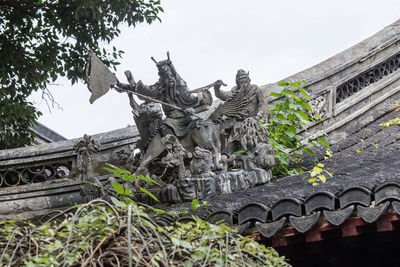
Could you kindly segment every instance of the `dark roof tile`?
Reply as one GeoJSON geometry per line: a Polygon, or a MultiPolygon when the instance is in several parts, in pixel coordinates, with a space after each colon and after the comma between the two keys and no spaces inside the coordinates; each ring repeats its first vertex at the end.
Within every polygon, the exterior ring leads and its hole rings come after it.
{"type": "Polygon", "coordinates": [[[368,223],[371,223],[376,221],[386,210],[390,203],[391,202],[387,201],[380,205],[372,207],[367,207],[357,206],[357,209],[358,213],[363,220],[368,223]]]}
{"type": "Polygon", "coordinates": [[[268,215],[269,208],[266,206],[260,203],[249,203],[245,205],[239,210],[238,217],[238,224],[242,224],[248,221],[253,220],[262,222],[266,222],[268,215]]]}
{"type": "Polygon", "coordinates": [[[293,216],[289,216],[289,220],[292,225],[298,232],[303,233],[307,232],[308,231],[315,225],[318,220],[321,213],[322,212],[318,211],[310,215],[299,217],[293,216]]]}
{"type": "Polygon", "coordinates": [[[400,214],[400,202],[398,201],[392,201],[391,203],[394,210],[399,216],[400,214]]]}
{"type": "Polygon", "coordinates": [[[243,224],[239,225],[238,232],[238,234],[242,234],[241,235],[245,234],[251,224],[251,222],[249,221],[243,224]]]}
{"type": "Polygon", "coordinates": [[[231,212],[223,211],[218,211],[214,212],[208,216],[207,221],[214,224],[218,223],[222,223],[231,226],[233,225],[233,216],[231,212]]]}
{"type": "Polygon", "coordinates": [[[397,182],[387,182],[380,185],[375,188],[374,193],[375,201],[376,205],[388,200],[396,200],[400,201],[400,184],[397,182]]]}
{"type": "Polygon", "coordinates": [[[302,204],[298,199],[292,198],[288,197],[290,198],[283,198],[279,200],[273,205],[271,209],[272,219],[274,221],[284,216],[292,215],[297,216],[301,216],[302,214],[302,204]]]}
{"type": "Polygon", "coordinates": [[[304,200],[305,211],[307,215],[316,210],[334,210],[335,208],[335,203],[337,199],[334,194],[324,191],[323,192],[319,192],[312,194],[304,200]]]}
{"type": "Polygon", "coordinates": [[[371,191],[368,189],[364,187],[358,186],[354,186],[344,190],[339,194],[339,198],[340,208],[342,209],[350,205],[357,204],[362,205],[368,207],[371,203],[371,191]]]}
{"type": "Polygon", "coordinates": [[[324,210],[323,213],[328,222],[332,224],[333,225],[338,226],[342,224],[352,213],[354,209],[354,205],[352,205],[344,209],[332,211],[324,210]]]}
{"type": "Polygon", "coordinates": [[[264,237],[269,238],[277,234],[284,224],[286,220],[286,217],[282,217],[280,220],[268,223],[264,223],[258,222],[255,223],[257,229],[264,237]]]}

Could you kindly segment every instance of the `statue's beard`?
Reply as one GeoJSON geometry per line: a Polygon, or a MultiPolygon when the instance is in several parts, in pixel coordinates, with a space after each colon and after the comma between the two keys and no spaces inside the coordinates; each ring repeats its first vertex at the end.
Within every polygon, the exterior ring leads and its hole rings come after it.
{"type": "Polygon", "coordinates": [[[249,79],[241,79],[236,82],[238,87],[240,87],[244,85],[249,82],[249,79]]]}

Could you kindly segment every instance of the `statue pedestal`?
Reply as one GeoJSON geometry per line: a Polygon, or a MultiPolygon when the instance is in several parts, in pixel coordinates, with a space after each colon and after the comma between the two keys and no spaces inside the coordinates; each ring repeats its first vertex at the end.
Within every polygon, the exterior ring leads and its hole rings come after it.
{"type": "Polygon", "coordinates": [[[244,170],[220,172],[215,172],[208,173],[195,177],[178,179],[174,185],[170,185],[160,191],[160,201],[164,203],[174,203],[192,201],[193,199],[206,200],[219,194],[229,194],[233,192],[249,188],[269,182],[272,177],[272,170],[255,169],[253,170],[244,170]]]}

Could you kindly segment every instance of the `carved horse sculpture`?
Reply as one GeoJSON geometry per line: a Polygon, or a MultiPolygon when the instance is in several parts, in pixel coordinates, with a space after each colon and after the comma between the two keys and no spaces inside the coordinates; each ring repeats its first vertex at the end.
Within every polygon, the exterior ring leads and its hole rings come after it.
{"type": "MultiPolygon", "coordinates": [[[[146,103],[141,105],[131,105],[132,107],[139,108],[138,112],[134,116],[137,127],[141,137],[141,150],[143,154],[141,158],[138,170],[139,173],[145,172],[150,163],[166,150],[166,148],[158,128],[161,121],[160,112],[161,114],[161,106],[153,103],[146,103]]],[[[189,152],[194,152],[196,146],[204,148],[212,152],[213,158],[214,168],[220,168],[221,166],[219,162],[219,153],[221,149],[219,125],[212,123],[206,123],[198,126],[194,126],[184,137],[178,138],[179,142],[183,147],[183,148],[189,152]]],[[[132,97],[131,102],[134,101],[132,97]]]]}
{"type": "MultiPolygon", "coordinates": [[[[160,104],[146,101],[140,105],[135,101],[132,94],[128,93],[135,123],[139,132],[141,139],[139,146],[142,154],[137,172],[141,174],[145,174],[150,163],[164,152],[166,149],[163,139],[160,132],[160,127],[162,120],[162,110],[160,104]]],[[[221,148],[220,137],[220,130],[218,125],[209,121],[203,121],[193,126],[185,136],[178,138],[179,142],[187,152],[194,152],[196,146],[209,150],[212,153],[214,166],[212,167],[218,169],[222,167],[219,161],[221,148]]],[[[125,74],[131,87],[135,86],[130,72],[126,70],[125,74]]],[[[209,92],[205,92],[207,95],[209,92]]]]}

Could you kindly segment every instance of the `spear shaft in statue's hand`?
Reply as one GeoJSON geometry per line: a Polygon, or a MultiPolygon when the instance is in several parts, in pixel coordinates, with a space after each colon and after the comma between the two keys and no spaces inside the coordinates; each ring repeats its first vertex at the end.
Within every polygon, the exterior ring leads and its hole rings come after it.
{"type": "Polygon", "coordinates": [[[114,89],[118,90],[116,91],[123,92],[127,92],[128,94],[130,93],[145,99],[150,101],[164,105],[172,108],[177,109],[184,112],[189,115],[199,117],[197,118],[201,118],[201,117],[194,113],[189,112],[186,110],[175,105],[164,102],[160,100],[155,99],[151,97],[138,93],[134,91],[125,89],[119,87],[114,89]]]}
{"type": "MultiPolygon", "coordinates": [[[[218,83],[218,81],[216,82],[214,82],[210,84],[196,89],[189,91],[191,93],[198,93],[204,90],[208,89],[212,87],[218,83]]],[[[221,85],[226,86],[228,85],[222,82],[221,85]]]]}

